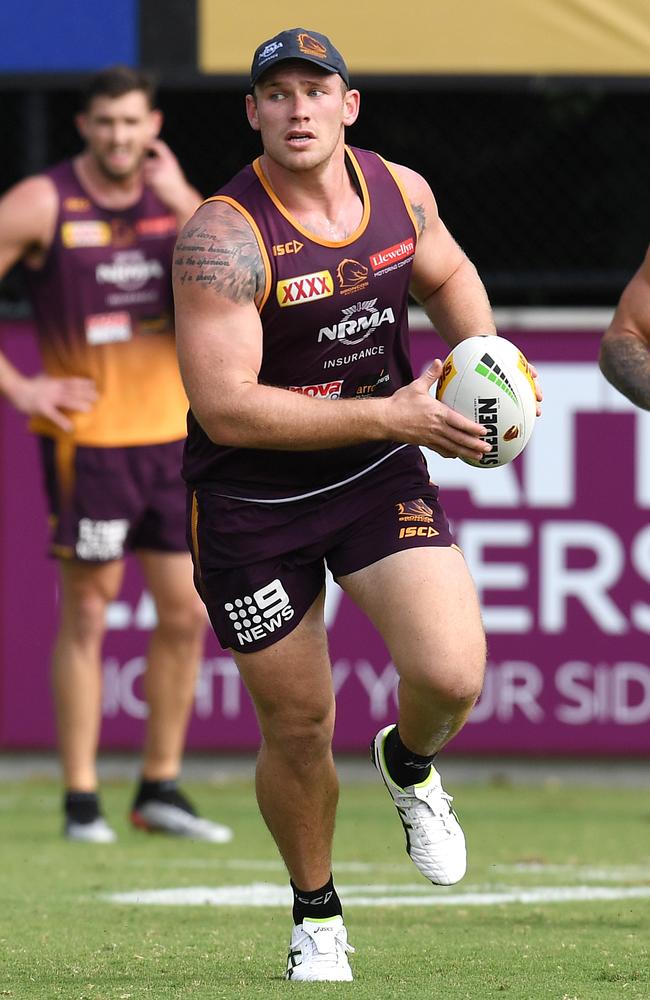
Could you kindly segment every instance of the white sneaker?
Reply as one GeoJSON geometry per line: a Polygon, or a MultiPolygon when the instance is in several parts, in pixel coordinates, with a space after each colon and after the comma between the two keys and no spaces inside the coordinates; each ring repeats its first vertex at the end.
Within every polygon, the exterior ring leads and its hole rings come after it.
{"type": "Polygon", "coordinates": [[[351,982],[353,978],[347,955],[355,950],[347,941],[347,932],[340,915],[323,920],[316,920],[312,918],[304,918],[302,923],[293,927],[285,978],[294,981],[340,981],[351,982]]]}
{"type": "Polygon", "coordinates": [[[452,798],[442,787],[440,777],[433,765],[427,779],[403,789],[392,780],[388,771],[384,754],[384,746],[387,735],[396,727],[390,725],[381,730],[375,737],[371,747],[373,760],[395,804],[406,834],[406,850],[420,872],[434,884],[451,885],[461,880],[466,870],[466,849],[463,831],[451,806],[452,798]]]}
{"type": "Polygon", "coordinates": [[[95,843],[112,843],[116,841],[117,837],[113,829],[109,826],[104,818],[100,816],[94,820],[88,823],[78,823],[66,817],[64,829],[64,837],[69,840],[78,842],[95,843]]]}
{"type": "Polygon", "coordinates": [[[177,806],[157,800],[150,800],[132,809],[130,818],[133,825],[146,831],[164,833],[175,836],[213,843],[228,843],[234,835],[230,828],[195,815],[177,806]]]}

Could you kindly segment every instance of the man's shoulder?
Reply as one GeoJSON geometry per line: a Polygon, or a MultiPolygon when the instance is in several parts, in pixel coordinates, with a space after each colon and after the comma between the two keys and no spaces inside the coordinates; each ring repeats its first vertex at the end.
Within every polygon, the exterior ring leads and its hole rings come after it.
{"type": "Polygon", "coordinates": [[[27,219],[41,217],[54,218],[58,211],[59,197],[56,185],[47,172],[31,175],[19,181],[8,190],[3,197],[3,215],[18,213],[27,219]]]}

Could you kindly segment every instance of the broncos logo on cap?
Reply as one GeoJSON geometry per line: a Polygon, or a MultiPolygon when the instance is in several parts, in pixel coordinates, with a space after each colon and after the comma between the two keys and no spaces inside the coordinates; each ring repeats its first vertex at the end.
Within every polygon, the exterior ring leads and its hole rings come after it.
{"type": "Polygon", "coordinates": [[[315,56],[323,59],[327,58],[327,51],[324,45],[312,36],[306,33],[300,33],[297,38],[300,49],[304,54],[311,57],[315,56]]]}

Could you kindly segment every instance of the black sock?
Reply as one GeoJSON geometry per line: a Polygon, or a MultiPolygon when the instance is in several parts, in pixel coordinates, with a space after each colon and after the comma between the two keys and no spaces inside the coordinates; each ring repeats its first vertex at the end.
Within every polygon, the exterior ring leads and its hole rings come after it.
{"type": "Polygon", "coordinates": [[[328,882],[319,889],[306,891],[300,889],[290,880],[294,898],[293,909],[293,916],[294,924],[301,924],[305,916],[316,920],[325,919],[342,914],[342,908],[340,900],[334,886],[331,874],[328,882]]]}
{"type": "Polygon", "coordinates": [[[402,743],[397,726],[387,736],[384,745],[384,752],[387,768],[392,779],[399,787],[404,788],[422,782],[428,777],[435,754],[424,756],[419,755],[411,751],[402,743]]]}
{"type": "Polygon", "coordinates": [[[176,779],[169,779],[157,781],[151,781],[143,778],[140,782],[133,805],[134,809],[151,800],[160,801],[166,804],[175,806],[192,815],[196,815],[195,809],[186,797],[178,788],[176,779]]]}
{"type": "Polygon", "coordinates": [[[84,792],[68,790],[65,794],[64,799],[64,810],[67,817],[74,822],[82,824],[88,824],[99,818],[101,814],[98,795],[96,792],[84,792]]]}

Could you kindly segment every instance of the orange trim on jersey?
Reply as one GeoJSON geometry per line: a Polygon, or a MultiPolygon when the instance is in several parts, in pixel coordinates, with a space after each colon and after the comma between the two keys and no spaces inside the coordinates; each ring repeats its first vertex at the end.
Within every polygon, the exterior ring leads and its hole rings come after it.
{"type": "Polygon", "coordinates": [[[72,496],[75,483],[75,464],[76,444],[74,439],[69,435],[57,437],[55,444],[55,464],[57,480],[57,486],[62,510],[66,507],[72,496]]]}
{"type": "Polygon", "coordinates": [[[382,162],[393,178],[401,194],[407,211],[414,226],[415,233],[416,245],[419,238],[419,226],[403,182],[394,169],[384,158],[380,156],[382,162]]]}
{"type": "Polygon", "coordinates": [[[223,195],[215,195],[205,200],[202,204],[218,201],[224,202],[243,215],[251,227],[257,240],[262,257],[265,271],[265,286],[263,295],[258,307],[258,312],[261,312],[269,296],[271,289],[271,267],[270,260],[261,233],[257,224],[246,208],[234,199],[229,196],[223,195]]]}
{"type": "Polygon", "coordinates": [[[192,494],[191,519],[191,531],[192,547],[197,577],[201,583],[201,574],[198,535],[198,520],[199,516],[197,496],[194,490],[192,494]]]}
{"type": "Polygon", "coordinates": [[[75,553],[73,548],[71,547],[54,544],[50,546],[49,553],[56,558],[71,560],[75,558],[75,553]]]}
{"type": "Polygon", "coordinates": [[[341,241],[331,241],[320,237],[310,231],[292,216],[277,197],[263,171],[260,158],[253,162],[252,167],[262,186],[277,209],[290,224],[314,244],[330,248],[336,248],[348,246],[358,240],[367,227],[370,217],[370,197],[366,182],[359,164],[350,148],[346,146],[345,151],[354,170],[360,187],[363,205],[363,214],[359,225],[353,234],[341,241]]]}

